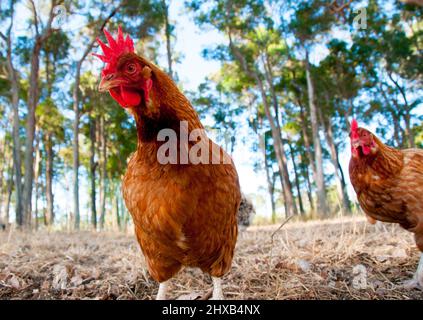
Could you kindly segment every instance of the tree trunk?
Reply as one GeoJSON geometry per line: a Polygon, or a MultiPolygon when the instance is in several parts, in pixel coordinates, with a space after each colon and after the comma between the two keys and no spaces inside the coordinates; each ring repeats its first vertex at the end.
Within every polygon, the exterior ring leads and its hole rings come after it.
{"type": "Polygon", "coordinates": [[[89,119],[90,141],[90,175],[91,191],[90,189],[91,195],[91,223],[94,230],[98,229],[97,228],[97,219],[96,198],[96,170],[97,164],[95,161],[95,153],[96,133],[95,135],[96,123],[94,118],[91,114],[89,119]]]}
{"type": "Polygon", "coordinates": [[[167,55],[168,69],[168,73],[171,78],[173,78],[172,60],[171,43],[171,26],[169,22],[169,4],[167,4],[166,0],[162,0],[162,4],[164,13],[165,23],[165,29],[166,47],[167,55]]]}
{"type": "Polygon", "coordinates": [[[121,232],[121,220],[119,204],[119,193],[117,192],[115,192],[115,199],[116,215],[116,220],[119,232],[120,230],[121,232]]]}
{"type": "Polygon", "coordinates": [[[11,198],[13,190],[13,181],[14,169],[13,171],[14,166],[12,162],[9,171],[9,179],[7,185],[7,199],[5,209],[5,219],[6,223],[8,223],[10,219],[9,213],[10,209],[11,198]]]}
{"type": "MultiPolygon", "coordinates": [[[[278,166],[281,174],[281,178],[282,188],[284,189],[284,193],[286,197],[286,203],[285,203],[288,215],[294,215],[298,214],[297,209],[292,191],[292,186],[288,174],[287,159],[280,134],[273,120],[268,103],[264,100],[263,102],[266,116],[268,118],[271,128],[272,137],[274,141],[274,146],[277,157],[278,166]]],[[[259,85],[263,100],[266,99],[266,96],[261,82],[259,85]]]]}
{"type": "Polygon", "coordinates": [[[38,221],[39,216],[38,214],[39,210],[38,206],[39,200],[39,188],[38,177],[34,179],[35,183],[35,202],[34,219],[34,226],[35,230],[38,230],[39,226],[38,221]]]}
{"type": "Polygon", "coordinates": [[[285,150],[284,150],[280,131],[275,123],[275,119],[272,117],[264,86],[257,70],[251,70],[244,56],[233,43],[230,30],[228,30],[229,42],[230,49],[246,74],[255,79],[257,85],[260,92],[266,116],[270,124],[273,141],[280,174],[281,174],[281,184],[284,191],[286,211],[287,211],[288,215],[294,215],[298,214],[297,209],[292,191],[292,186],[289,177],[287,165],[287,160],[285,150]]]}
{"type": "Polygon", "coordinates": [[[107,148],[106,143],[105,122],[104,117],[100,117],[100,135],[101,149],[99,154],[101,159],[100,176],[100,229],[103,230],[105,222],[105,206],[106,202],[107,182],[107,148]]]}
{"type": "Polygon", "coordinates": [[[415,148],[414,134],[411,128],[411,120],[410,109],[406,95],[406,90],[399,85],[398,81],[397,81],[392,77],[392,73],[388,71],[388,76],[400,92],[401,95],[404,101],[404,107],[405,111],[404,120],[406,125],[405,130],[408,142],[408,146],[411,148],[415,148]]]}
{"type": "MultiPolygon", "coordinates": [[[[80,230],[80,217],[79,194],[79,167],[80,163],[79,156],[79,133],[80,111],[79,107],[80,99],[79,89],[82,64],[89,52],[92,48],[95,40],[93,40],[84,53],[82,57],[78,62],[76,67],[75,80],[73,91],[73,109],[74,113],[73,132],[73,215],[69,215],[74,218],[73,225],[75,230],[80,230]]],[[[69,221],[70,223],[73,221],[69,221]]]]}
{"type": "Polygon", "coordinates": [[[405,125],[405,131],[407,138],[408,142],[408,146],[411,148],[416,148],[414,135],[413,131],[411,127],[411,116],[409,110],[406,110],[404,117],[405,125]]]}
{"type": "Polygon", "coordinates": [[[29,86],[28,103],[28,110],[26,128],[26,144],[24,164],[25,169],[23,191],[22,197],[23,199],[23,205],[24,223],[26,226],[30,226],[32,194],[34,173],[33,169],[34,159],[34,143],[36,119],[35,118],[35,110],[38,103],[39,88],[38,84],[39,76],[40,52],[43,44],[50,36],[53,30],[52,27],[52,23],[55,16],[54,10],[55,6],[55,1],[51,1],[50,9],[47,23],[41,33],[39,33],[39,20],[34,1],[31,1],[33,17],[33,22],[36,35],[34,41],[34,45],[32,49],[29,86]]]}
{"type": "Polygon", "coordinates": [[[308,199],[310,204],[310,207],[311,211],[314,211],[314,204],[312,194],[312,186],[310,180],[310,176],[308,166],[304,166],[305,169],[303,174],[306,182],[307,192],[308,199]]]}
{"type": "Polygon", "coordinates": [[[275,184],[276,178],[274,173],[272,172],[271,182],[270,189],[270,196],[272,213],[272,217],[271,219],[272,223],[276,223],[276,209],[275,190],[275,184]]]}
{"type": "Polygon", "coordinates": [[[309,104],[313,138],[314,146],[315,157],[316,171],[316,179],[315,179],[317,190],[317,210],[319,214],[327,215],[326,193],[324,180],[323,165],[323,161],[321,143],[319,135],[319,126],[317,116],[317,109],[315,105],[314,87],[312,81],[310,71],[309,57],[308,50],[306,50],[306,58],[305,62],[306,68],[306,74],[309,104]]]}
{"type": "MultiPolygon", "coordinates": [[[[286,165],[288,161],[286,157],[282,135],[281,126],[279,120],[279,108],[278,101],[274,87],[274,81],[272,69],[268,57],[266,53],[266,59],[262,54],[263,67],[266,80],[268,84],[274,111],[276,116],[274,117],[277,130],[281,140],[282,154],[285,163],[283,176],[285,188],[284,189],[284,193],[285,203],[290,204],[290,198],[293,197],[292,187],[289,176],[288,170],[286,165]]],[[[298,210],[294,199],[292,205],[294,214],[298,214],[298,210]]],[[[286,214],[289,215],[290,209],[288,205],[286,214]]]]}
{"type": "Polygon", "coordinates": [[[271,206],[272,213],[271,214],[272,223],[276,223],[276,208],[274,196],[274,176],[273,171],[269,165],[268,164],[268,159],[265,136],[263,135],[259,136],[260,142],[260,146],[262,150],[264,158],[264,164],[266,173],[266,177],[271,206]]]}
{"type": "Polygon", "coordinates": [[[73,106],[74,116],[73,131],[74,135],[73,140],[73,194],[74,224],[74,228],[79,231],[80,225],[80,218],[79,195],[79,129],[80,113],[79,106],[80,100],[79,89],[81,70],[82,65],[89,53],[92,49],[96,40],[96,38],[110,20],[120,9],[123,3],[123,0],[118,6],[111,11],[109,15],[105,18],[103,22],[99,28],[96,34],[92,39],[77,64],[75,76],[75,80],[73,92],[73,106]]]}
{"type": "Polygon", "coordinates": [[[15,203],[15,218],[16,222],[19,227],[23,226],[24,221],[23,214],[22,184],[21,151],[19,132],[20,125],[19,112],[19,87],[18,76],[13,64],[12,55],[11,32],[14,20],[14,1],[11,1],[10,10],[11,22],[6,35],[4,38],[7,44],[7,67],[9,78],[11,85],[11,91],[13,115],[13,128],[12,132],[13,138],[13,158],[15,189],[16,198],[15,203]]]}
{"type": "Polygon", "coordinates": [[[267,81],[270,90],[271,98],[275,114],[275,121],[278,128],[281,133],[281,128],[279,120],[279,105],[274,86],[274,78],[272,70],[267,54],[266,53],[266,58],[263,57],[263,68],[265,72],[265,77],[267,81]]]}
{"type": "Polygon", "coordinates": [[[291,157],[294,170],[295,177],[295,181],[298,197],[300,211],[301,215],[304,215],[305,213],[301,194],[299,178],[298,174],[297,167],[295,159],[295,155],[294,150],[290,141],[287,142],[287,143],[290,149],[291,157]]]}
{"type": "Polygon", "coordinates": [[[339,161],[339,154],[338,149],[335,145],[336,149],[336,152],[338,156],[337,159],[337,163],[341,178],[342,188],[343,189],[347,200],[348,206],[349,212],[351,208],[351,203],[348,196],[347,185],[345,178],[345,176],[341,165],[339,161]]]}
{"type": "Polygon", "coordinates": [[[32,198],[32,194],[34,173],[33,169],[34,163],[34,148],[35,128],[36,124],[35,113],[38,102],[38,94],[39,88],[38,88],[40,53],[42,45],[41,37],[37,36],[35,42],[32,52],[31,59],[30,81],[29,82],[28,110],[26,122],[26,138],[24,164],[25,172],[24,176],[23,195],[23,201],[24,223],[29,228],[31,224],[32,198]]]}
{"type": "MultiPolygon", "coordinates": [[[[10,199],[13,183],[13,159],[10,148],[8,153],[5,146],[4,158],[5,170],[4,169],[7,179],[3,178],[3,173],[2,178],[1,186],[2,184],[1,193],[2,198],[1,203],[1,207],[2,209],[4,202],[4,218],[7,223],[9,219],[9,213],[10,199]],[[3,194],[5,199],[3,202],[3,196],[3,194]],[[4,186],[4,191],[3,189],[4,186]]],[[[0,218],[3,211],[0,209],[0,218]]],[[[6,136],[5,139],[6,142],[6,136]]]]}
{"type": "Polygon", "coordinates": [[[79,94],[80,74],[82,61],[78,62],[76,71],[74,87],[73,92],[73,109],[74,113],[73,132],[74,133],[73,140],[73,206],[74,226],[75,230],[80,230],[80,219],[79,196],[79,123],[80,119],[79,100],[79,94]]]}
{"type": "Polygon", "coordinates": [[[394,139],[397,145],[395,145],[399,148],[403,147],[403,142],[400,138],[400,134],[402,130],[402,129],[399,123],[400,117],[401,116],[397,114],[398,110],[394,107],[391,104],[384,89],[383,90],[383,85],[384,84],[380,83],[378,89],[384,99],[385,103],[385,107],[389,112],[391,114],[394,127],[393,133],[394,137],[394,139]]]}
{"type": "Polygon", "coordinates": [[[337,152],[333,137],[332,126],[330,122],[330,118],[326,123],[320,108],[318,112],[321,124],[322,124],[325,135],[326,140],[328,144],[331,158],[331,161],[334,168],[334,172],[335,176],[337,191],[340,202],[340,206],[345,212],[349,212],[349,201],[348,196],[346,192],[343,188],[342,180],[340,174],[338,170],[338,165],[339,161],[337,152]]]}
{"type": "Polygon", "coordinates": [[[397,145],[397,148],[399,148],[403,147],[403,143],[404,139],[401,139],[400,136],[401,128],[397,117],[395,113],[391,111],[390,113],[391,113],[393,120],[394,130],[393,135],[394,133],[394,139],[397,145]]]}
{"type": "Polygon", "coordinates": [[[0,158],[0,217],[1,219],[3,205],[4,201],[3,198],[5,194],[5,189],[7,189],[7,181],[5,184],[5,173],[7,176],[8,170],[8,166],[7,162],[10,158],[10,156],[7,151],[7,135],[5,131],[4,141],[0,146],[0,154],[2,158],[0,158]]]}
{"type": "Polygon", "coordinates": [[[54,212],[54,199],[52,186],[53,182],[53,161],[54,157],[53,150],[53,146],[51,133],[47,133],[45,138],[46,160],[46,166],[45,170],[46,178],[46,191],[47,213],[47,224],[51,226],[54,224],[55,215],[54,212]]]}
{"type": "Polygon", "coordinates": [[[300,108],[301,125],[302,135],[303,139],[307,157],[310,165],[312,169],[313,179],[314,180],[316,180],[316,175],[317,175],[315,163],[314,158],[314,156],[311,149],[311,144],[309,139],[309,135],[307,131],[308,124],[307,126],[307,124],[305,111],[303,105],[299,102],[300,108]]]}
{"type": "Polygon", "coordinates": [[[120,208],[122,209],[122,216],[123,230],[126,234],[127,231],[127,229],[129,218],[129,214],[127,209],[123,202],[123,199],[121,190],[121,186],[120,185],[120,190],[119,194],[120,194],[119,200],[120,204],[120,208]]]}
{"type": "Polygon", "coordinates": [[[38,213],[39,191],[39,179],[41,168],[41,160],[40,139],[40,135],[39,130],[36,130],[36,139],[35,137],[36,142],[34,151],[35,155],[34,170],[34,176],[35,198],[35,216],[34,221],[35,228],[37,231],[38,227],[38,213]]]}

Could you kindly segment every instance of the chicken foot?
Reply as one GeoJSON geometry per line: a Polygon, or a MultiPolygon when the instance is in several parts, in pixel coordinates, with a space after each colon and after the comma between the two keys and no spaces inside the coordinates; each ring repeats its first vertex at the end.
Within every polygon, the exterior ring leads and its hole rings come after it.
{"type": "MultiPolygon", "coordinates": [[[[207,299],[211,296],[211,300],[224,300],[224,296],[222,286],[222,279],[217,277],[212,277],[213,283],[213,288],[212,295],[209,291],[204,298],[200,296],[200,300],[207,299]]],[[[166,280],[168,281],[161,282],[159,285],[159,289],[156,298],[156,300],[166,300],[167,298],[167,294],[169,286],[171,280],[166,280]]],[[[195,294],[195,298],[188,296],[184,296],[183,299],[190,299],[188,300],[195,299],[195,301],[198,297],[199,296],[195,294]]]]}
{"type": "Polygon", "coordinates": [[[413,278],[409,280],[404,282],[402,286],[405,288],[409,289],[418,288],[423,290],[423,254],[422,252],[417,270],[413,278]]]}
{"type": "Polygon", "coordinates": [[[164,300],[168,299],[166,298],[169,285],[170,280],[168,280],[160,283],[158,293],[156,297],[156,300],[164,300]]]}
{"type": "Polygon", "coordinates": [[[224,300],[224,297],[222,287],[222,279],[217,277],[212,277],[213,283],[213,292],[211,300],[224,300]]]}

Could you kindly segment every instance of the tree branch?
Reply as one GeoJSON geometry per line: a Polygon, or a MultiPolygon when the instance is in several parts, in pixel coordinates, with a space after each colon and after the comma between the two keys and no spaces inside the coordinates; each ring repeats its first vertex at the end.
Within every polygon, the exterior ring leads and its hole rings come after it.
{"type": "Polygon", "coordinates": [[[34,24],[36,32],[36,36],[39,36],[38,22],[38,18],[35,6],[35,4],[33,0],[30,0],[30,2],[32,6],[33,15],[34,19],[34,24]]]}
{"type": "Polygon", "coordinates": [[[406,4],[416,5],[423,6],[423,0],[399,0],[402,2],[406,4]]]}
{"type": "Polygon", "coordinates": [[[334,0],[329,6],[330,10],[334,13],[342,13],[342,12],[345,8],[349,7],[353,0],[350,0],[345,3],[341,4],[343,5],[338,6],[337,0],[334,0]]]}
{"type": "Polygon", "coordinates": [[[408,101],[407,101],[405,93],[403,89],[398,83],[397,81],[393,79],[392,74],[391,72],[387,72],[388,76],[392,82],[393,82],[400,92],[404,100],[405,104],[408,110],[408,101]]]}
{"type": "Polygon", "coordinates": [[[97,37],[105,27],[109,21],[113,18],[120,9],[122,6],[123,2],[120,4],[110,12],[110,13],[103,21],[103,22],[100,27],[94,35],[94,36],[90,43],[84,52],[82,57],[81,58],[78,62],[79,67],[80,67],[87,56],[92,49],[95,43],[97,37]]]}
{"type": "Polygon", "coordinates": [[[11,33],[14,21],[14,0],[11,0],[10,3],[10,7],[11,15],[10,13],[11,21],[9,27],[7,31],[7,37],[6,37],[0,32],[2,34],[2,38],[4,38],[10,47],[11,37],[11,33]]]}

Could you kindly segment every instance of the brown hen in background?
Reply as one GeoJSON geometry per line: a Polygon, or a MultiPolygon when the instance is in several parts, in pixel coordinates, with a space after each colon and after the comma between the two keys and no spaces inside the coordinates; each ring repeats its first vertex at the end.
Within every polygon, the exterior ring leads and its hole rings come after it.
{"type": "MultiPolygon", "coordinates": [[[[416,243],[419,250],[423,253],[423,150],[415,149],[397,150],[384,144],[371,132],[358,126],[357,122],[353,120],[350,134],[352,155],[349,166],[349,171],[351,182],[357,195],[358,200],[365,213],[372,219],[380,221],[399,224],[405,229],[414,233],[416,243]]],[[[408,286],[423,288],[423,255],[422,253],[417,271],[413,279],[405,284],[408,286]]]]}

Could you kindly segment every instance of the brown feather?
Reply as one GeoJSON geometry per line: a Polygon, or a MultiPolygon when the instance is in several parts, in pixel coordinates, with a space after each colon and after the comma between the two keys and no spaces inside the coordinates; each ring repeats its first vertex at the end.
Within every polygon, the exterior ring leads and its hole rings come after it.
{"type": "MultiPolygon", "coordinates": [[[[415,149],[397,150],[382,143],[378,138],[373,135],[373,139],[376,143],[377,147],[377,151],[366,156],[362,154],[358,157],[352,157],[350,161],[349,171],[352,184],[357,194],[358,201],[367,215],[376,220],[394,223],[398,223],[404,228],[414,233],[416,237],[416,242],[420,250],[423,251],[423,150],[419,149],[415,149]]],[[[359,130],[365,130],[360,127],[359,130]]]]}
{"type": "MultiPolygon", "coordinates": [[[[241,196],[237,172],[232,161],[228,164],[160,164],[157,160],[157,152],[162,142],[158,142],[156,138],[160,129],[167,128],[174,129],[179,134],[180,121],[184,120],[188,122],[188,131],[203,128],[197,114],[189,102],[168,76],[154,65],[143,59],[135,56],[140,61],[151,69],[151,78],[153,82],[150,106],[141,105],[130,110],[135,117],[138,133],[138,145],[137,150],[130,159],[123,181],[123,194],[127,208],[133,217],[137,239],[146,258],[150,273],[154,279],[161,282],[167,280],[177,273],[182,266],[197,267],[214,276],[221,276],[230,270],[237,237],[237,214],[241,196]]],[[[224,150],[210,141],[209,148],[218,148],[220,154],[229,157],[224,150]]],[[[188,147],[192,148],[193,142],[188,147]]]]}

